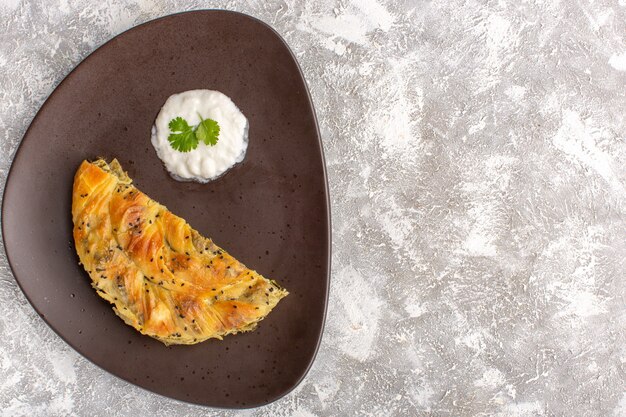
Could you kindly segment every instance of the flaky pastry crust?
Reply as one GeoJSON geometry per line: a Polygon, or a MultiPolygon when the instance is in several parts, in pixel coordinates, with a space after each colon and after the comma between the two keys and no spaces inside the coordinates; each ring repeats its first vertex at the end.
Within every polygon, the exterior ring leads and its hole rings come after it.
{"type": "Polygon", "coordinates": [[[128,324],[143,334],[157,339],[166,344],[193,344],[209,339],[254,329],[288,292],[274,282],[249,269],[225,251],[190,227],[185,221],[138,190],[116,160],[109,164],[101,159],[93,162],[84,161],[76,172],[73,188],[72,213],[74,226],[73,233],[76,250],[82,264],[91,277],[92,285],[101,297],[113,304],[113,310],[128,324]]]}

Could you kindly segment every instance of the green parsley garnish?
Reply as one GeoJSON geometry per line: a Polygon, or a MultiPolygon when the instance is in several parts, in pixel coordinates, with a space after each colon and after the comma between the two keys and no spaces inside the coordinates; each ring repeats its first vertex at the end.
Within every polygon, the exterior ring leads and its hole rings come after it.
{"type": "Polygon", "coordinates": [[[219,124],[214,120],[208,118],[204,119],[200,114],[200,123],[194,127],[190,126],[186,120],[181,117],[177,117],[169,122],[170,134],[168,140],[173,149],[182,152],[188,152],[197,148],[200,140],[208,146],[214,146],[218,142],[220,129],[219,124]]]}
{"type": "Polygon", "coordinates": [[[215,120],[209,119],[203,119],[196,128],[196,135],[197,139],[203,142],[208,145],[213,146],[217,143],[220,130],[219,124],[215,120]]]}
{"type": "Polygon", "coordinates": [[[198,140],[193,129],[188,124],[186,120],[180,117],[178,117],[169,121],[169,127],[171,132],[167,139],[175,150],[182,152],[188,152],[194,149],[198,146],[198,140]]]}

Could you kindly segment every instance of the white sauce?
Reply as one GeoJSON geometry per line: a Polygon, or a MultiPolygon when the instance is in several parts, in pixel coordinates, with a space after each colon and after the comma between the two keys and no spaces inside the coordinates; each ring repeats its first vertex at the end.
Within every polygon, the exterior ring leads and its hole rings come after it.
{"type": "Polygon", "coordinates": [[[173,178],[182,181],[194,181],[205,183],[221,175],[237,163],[244,159],[248,144],[248,122],[246,118],[229,97],[220,92],[211,90],[192,90],[169,96],[159,113],[152,129],[151,141],[158,155],[173,178]],[[207,145],[200,141],[197,148],[189,152],[180,152],[171,147],[168,138],[170,133],[169,122],[176,117],[182,117],[193,127],[200,122],[200,116],[217,121],[220,127],[219,139],[216,145],[212,146],[207,145]]]}

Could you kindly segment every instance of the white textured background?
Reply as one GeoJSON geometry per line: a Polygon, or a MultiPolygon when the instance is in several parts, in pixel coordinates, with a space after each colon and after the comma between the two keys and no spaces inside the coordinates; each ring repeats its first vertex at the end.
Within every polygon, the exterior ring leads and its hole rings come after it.
{"type": "MultiPolygon", "coordinates": [[[[318,113],[328,165],[333,215],[333,275],[327,326],[320,352],[308,377],[292,394],[267,407],[241,413],[248,416],[440,415],[555,416],[626,416],[626,1],[431,1],[316,1],[304,6],[296,2],[260,1],[249,4],[243,1],[0,0],[0,181],[3,186],[14,152],[37,109],[63,77],[96,47],[131,26],[177,11],[214,7],[243,11],[270,23],[289,43],[304,70],[318,113]]],[[[236,414],[192,406],[157,396],[114,378],[74,353],[37,316],[16,285],[3,252],[0,258],[0,416],[204,416],[236,414]]]]}

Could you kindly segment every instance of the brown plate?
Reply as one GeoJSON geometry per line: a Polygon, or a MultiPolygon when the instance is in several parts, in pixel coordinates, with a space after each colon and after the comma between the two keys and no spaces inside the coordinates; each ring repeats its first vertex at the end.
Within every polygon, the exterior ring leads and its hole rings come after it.
{"type": "Polygon", "coordinates": [[[218,407],[240,408],[264,405],[288,393],[304,377],[316,354],[323,328],[329,284],[330,242],[329,202],[322,148],[313,106],[303,76],[294,57],[283,40],[267,24],[243,14],[211,10],[172,15],[132,28],[99,48],[72,71],[46,101],[28,129],[13,162],[6,185],[2,210],[2,227],[8,259],[18,283],[39,315],[70,345],[94,363],[117,376],[151,391],[184,401],[218,407]],[[282,283],[290,293],[254,332],[226,337],[223,341],[211,340],[192,346],[167,347],[125,325],[93,290],[88,276],[79,264],[72,244],[71,195],[73,176],[82,159],[117,158],[141,190],[187,220],[195,229],[210,237],[251,268],[282,283]],[[229,95],[250,121],[250,141],[246,159],[222,177],[206,185],[176,182],[167,174],[150,143],[150,129],[161,106],[172,93],[201,88],[216,89],[229,95]]]}

